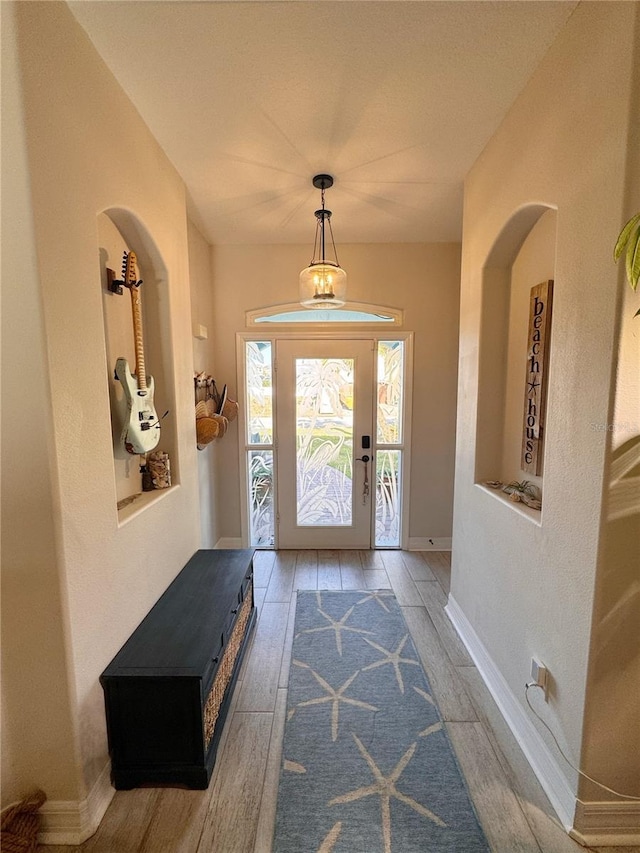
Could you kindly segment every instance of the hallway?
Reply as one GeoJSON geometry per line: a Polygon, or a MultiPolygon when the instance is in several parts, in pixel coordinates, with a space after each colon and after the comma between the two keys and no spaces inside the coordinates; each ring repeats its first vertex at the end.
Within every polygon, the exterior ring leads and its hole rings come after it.
{"type": "Polygon", "coordinates": [[[613,853],[640,853],[639,847],[582,848],[565,834],[528,764],[499,713],[478,672],[443,611],[449,587],[450,554],[446,552],[355,551],[305,551],[257,551],[254,559],[257,626],[237,684],[208,791],[150,788],[117,792],[96,834],[79,847],[56,846],[38,847],[41,853],[270,853],[275,815],[282,734],[284,728],[290,645],[292,640],[296,589],[394,589],[428,676],[469,787],[473,802],[493,853],[576,853],[585,849],[613,853]]]}

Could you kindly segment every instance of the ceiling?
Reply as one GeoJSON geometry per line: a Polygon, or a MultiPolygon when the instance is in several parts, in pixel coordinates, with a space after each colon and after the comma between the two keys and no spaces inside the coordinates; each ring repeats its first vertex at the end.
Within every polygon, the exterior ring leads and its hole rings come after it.
{"type": "Polygon", "coordinates": [[[319,0],[244,2],[145,0],[70,0],[68,5],[188,186],[190,214],[211,243],[312,243],[320,192],[312,187],[313,174],[327,171],[336,181],[326,194],[337,243],[455,241],[461,238],[463,179],[577,4],[520,0],[514,2],[319,0]]]}

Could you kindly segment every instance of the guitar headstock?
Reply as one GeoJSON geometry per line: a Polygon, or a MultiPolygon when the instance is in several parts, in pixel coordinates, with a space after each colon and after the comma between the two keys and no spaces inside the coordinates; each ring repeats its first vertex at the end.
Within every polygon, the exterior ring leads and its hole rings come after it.
{"type": "Polygon", "coordinates": [[[126,252],[126,250],[123,254],[122,269],[122,283],[129,288],[138,287],[143,283],[139,276],[139,272],[136,255],[134,251],[126,252]]]}

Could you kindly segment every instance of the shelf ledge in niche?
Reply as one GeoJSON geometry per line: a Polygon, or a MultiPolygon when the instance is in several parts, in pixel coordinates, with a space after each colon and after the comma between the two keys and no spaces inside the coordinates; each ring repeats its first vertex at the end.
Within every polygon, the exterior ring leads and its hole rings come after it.
{"type": "Polygon", "coordinates": [[[128,505],[117,511],[118,523],[118,527],[122,527],[126,524],[149,508],[150,506],[154,505],[179,488],[179,484],[175,484],[166,489],[157,489],[147,492],[142,492],[138,498],[128,505]]]}
{"type": "Polygon", "coordinates": [[[475,483],[474,486],[481,491],[509,508],[539,527],[542,527],[542,510],[535,510],[520,502],[515,502],[510,500],[507,494],[500,489],[493,489],[481,483],[475,483]]]}

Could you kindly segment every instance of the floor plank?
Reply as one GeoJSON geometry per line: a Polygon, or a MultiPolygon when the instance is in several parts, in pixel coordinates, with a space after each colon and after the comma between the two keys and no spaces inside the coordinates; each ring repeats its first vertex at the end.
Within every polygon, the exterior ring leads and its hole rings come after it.
{"type": "Polygon", "coordinates": [[[400,605],[406,606],[417,605],[423,606],[423,602],[404,562],[400,553],[396,551],[385,551],[383,554],[386,572],[394,592],[400,605]]]}
{"type": "MultiPolygon", "coordinates": [[[[116,850],[120,853],[138,853],[143,843],[144,837],[153,818],[160,795],[160,789],[139,789],[129,791],[117,791],[97,832],[81,846],[83,853],[111,853],[116,850]]],[[[46,851],[48,847],[42,847],[46,851]]]]}
{"type": "Polygon", "coordinates": [[[274,565],[266,595],[265,602],[289,602],[293,588],[295,575],[296,551],[281,551],[276,553],[274,565]]]}
{"type": "Polygon", "coordinates": [[[360,550],[359,553],[361,562],[363,569],[384,569],[384,564],[382,558],[382,552],[378,550],[360,550]]]}
{"type": "Polygon", "coordinates": [[[229,735],[221,760],[220,772],[213,787],[211,797],[211,807],[207,814],[197,853],[237,853],[254,849],[273,719],[273,713],[236,713],[231,721],[229,735]]]}
{"type": "Polygon", "coordinates": [[[274,567],[276,556],[276,552],[272,550],[266,550],[262,551],[256,551],[253,558],[254,576],[254,587],[258,588],[263,587],[267,587],[274,567]]]}
{"type": "Polygon", "coordinates": [[[278,693],[273,720],[266,768],[264,788],[259,812],[254,853],[271,853],[275,823],[281,764],[282,748],[286,715],[287,691],[281,688],[278,693]]]}
{"type": "Polygon", "coordinates": [[[366,589],[391,589],[391,584],[385,569],[382,568],[378,569],[363,569],[363,573],[366,589]]]}
{"type": "Polygon", "coordinates": [[[237,711],[241,713],[252,712],[273,712],[278,688],[289,609],[289,603],[267,603],[262,606],[262,612],[257,624],[246,667],[243,672],[243,679],[239,697],[237,711]]]}
{"type": "Polygon", "coordinates": [[[411,577],[414,581],[435,581],[436,579],[433,573],[424,560],[419,552],[401,551],[400,553],[404,564],[408,570],[411,577]]]}
{"type": "Polygon", "coordinates": [[[416,586],[446,651],[452,663],[457,666],[472,666],[473,662],[467,650],[444,610],[447,598],[438,582],[434,580],[429,582],[415,581],[416,586]]]}
{"type": "Polygon", "coordinates": [[[168,788],[160,791],[158,803],[152,822],[140,848],[140,853],[196,853],[210,801],[211,790],[196,791],[168,788]]]}
{"type": "Polygon", "coordinates": [[[493,853],[542,853],[498,760],[495,755],[481,722],[448,722],[446,726],[468,786],[482,826],[493,853]]]}
{"type": "Polygon", "coordinates": [[[282,659],[278,683],[280,688],[287,688],[288,682],[291,659],[291,653],[294,636],[295,619],[297,596],[293,593],[289,607],[282,659]]]}
{"type": "Polygon", "coordinates": [[[356,550],[342,550],[340,553],[340,569],[341,573],[342,589],[365,589],[365,581],[360,556],[360,552],[356,550]]]}
{"type": "Polygon", "coordinates": [[[477,714],[473,705],[456,670],[451,663],[442,645],[435,629],[424,607],[410,607],[402,607],[403,614],[407,623],[417,650],[426,672],[443,719],[447,721],[477,721],[477,714]]]}
{"type": "Polygon", "coordinates": [[[426,552],[419,552],[422,557],[436,578],[440,583],[444,592],[448,595],[450,591],[451,559],[450,552],[424,551],[426,552]]]}
{"type": "Polygon", "coordinates": [[[318,566],[318,589],[342,589],[341,580],[339,550],[317,550],[318,566]]]}
{"type": "Polygon", "coordinates": [[[296,560],[294,582],[293,586],[294,590],[313,590],[317,589],[318,577],[318,567],[317,552],[314,550],[298,550],[296,553],[296,560]]]}

